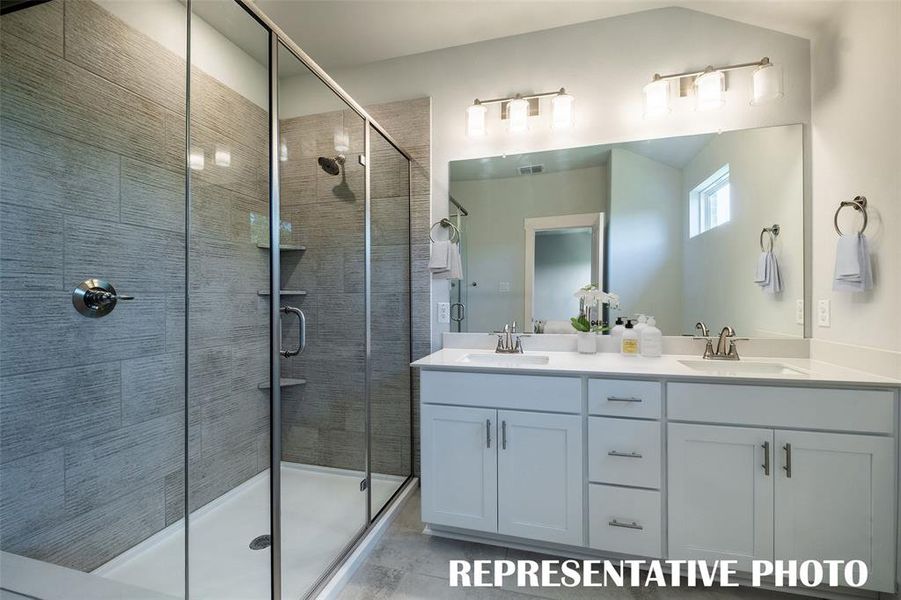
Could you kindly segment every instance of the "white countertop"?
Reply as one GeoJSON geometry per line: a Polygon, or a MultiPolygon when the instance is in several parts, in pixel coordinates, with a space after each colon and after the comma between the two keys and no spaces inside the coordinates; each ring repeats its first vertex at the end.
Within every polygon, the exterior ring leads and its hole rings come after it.
{"type": "Polygon", "coordinates": [[[706,361],[714,371],[697,371],[680,361],[702,361],[701,357],[693,355],[665,355],[659,358],[631,357],[615,353],[580,354],[575,352],[543,351],[529,351],[524,355],[544,355],[549,357],[547,364],[484,364],[468,362],[465,356],[476,354],[494,354],[493,350],[453,348],[445,348],[413,362],[411,366],[427,370],[441,370],[533,374],[629,376],[663,379],[761,382],[812,383],[831,385],[849,385],[871,387],[900,387],[901,380],[878,376],[828,363],[808,359],[790,358],[744,358],[737,363],[778,363],[799,371],[791,373],[758,373],[738,372],[739,366],[730,370],[731,361],[706,361]]]}

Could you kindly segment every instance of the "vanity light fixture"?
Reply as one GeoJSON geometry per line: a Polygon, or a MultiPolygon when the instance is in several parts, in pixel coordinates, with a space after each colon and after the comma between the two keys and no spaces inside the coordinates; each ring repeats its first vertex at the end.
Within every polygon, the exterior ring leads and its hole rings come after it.
{"type": "Polygon", "coordinates": [[[508,120],[508,130],[512,133],[521,133],[528,129],[529,117],[539,115],[540,99],[551,97],[551,124],[553,129],[564,129],[572,127],[574,123],[574,97],[566,92],[563,87],[556,91],[525,95],[519,94],[509,97],[486,100],[475,99],[473,103],[466,110],[466,129],[468,137],[480,137],[487,134],[487,105],[501,104],[501,120],[508,120]]]}
{"type": "Polygon", "coordinates": [[[666,75],[655,74],[651,82],[644,86],[644,118],[658,117],[670,112],[670,82],[678,79],[680,96],[695,95],[695,110],[708,110],[718,108],[725,104],[726,72],[735,70],[755,68],[752,78],[753,87],[751,104],[757,106],[783,97],[781,67],[770,62],[767,56],[758,61],[719,67],[709,66],[702,70],[666,75]]]}

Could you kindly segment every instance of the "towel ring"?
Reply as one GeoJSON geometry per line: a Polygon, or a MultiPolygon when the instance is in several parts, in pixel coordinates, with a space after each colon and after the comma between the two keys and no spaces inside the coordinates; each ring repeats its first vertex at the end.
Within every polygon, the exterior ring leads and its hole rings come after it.
{"type": "Polygon", "coordinates": [[[451,230],[448,240],[454,243],[458,242],[460,239],[460,233],[458,228],[447,218],[443,218],[432,225],[429,231],[429,237],[432,242],[439,242],[432,235],[436,227],[450,228],[451,230]]]}
{"type": "Polygon", "coordinates": [[[834,215],[834,227],[839,236],[843,235],[843,234],[839,227],[838,220],[841,210],[846,207],[851,207],[862,213],[863,221],[858,234],[862,234],[866,230],[868,222],[868,216],[866,208],[867,204],[867,199],[863,196],[856,196],[853,200],[841,202],[834,215]]]}
{"type": "Polygon", "coordinates": [[[779,235],[780,231],[780,227],[777,223],[770,227],[766,227],[762,228],[759,238],[760,247],[762,252],[769,252],[773,250],[775,242],[775,237],[779,235]],[[770,245],[768,251],[764,245],[764,236],[765,232],[769,234],[770,245]]]}

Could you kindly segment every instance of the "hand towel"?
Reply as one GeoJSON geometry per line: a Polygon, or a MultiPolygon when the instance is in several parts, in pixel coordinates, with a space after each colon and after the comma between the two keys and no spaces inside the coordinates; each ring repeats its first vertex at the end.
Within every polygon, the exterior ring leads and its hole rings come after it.
{"type": "Polygon", "coordinates": [[[861,234],[852,234],[850,235],[841,235],[837,243],[836,258],[833,286],[833,291],[845,291],[856,292],[868,290],[873,287],[871,262],[867,237],[861,234]]]}
{"type": "Polygon", "coordinates": [[[765,292],[772,294],[780,293],[783,289],[781,274],[777,260],[773,251],[767,252],[766,268],[767,276],[765,284],[761,286],[765,292]]]}
{"type": "Polygon", "coordinates": [[[434,273],[438,272],[447,271],[450,267],[450,251],[451,242],[445,240],[432,243],[429,265],[429,270],[434,273]]]}
{"type": "Polygon", "coordinates": [[[756,272],[754,282],[760,285],[767,283],[767,276],[768,252],[761,252],[758,258],[756,272]]]}
{"type": "Polygon", "coordinates": [[[439,279],[458,280],[463,278],[462,261],[459,244],[452,242],[436,242],[433,248],[433,255],[436,250],[435,246],[439,244],[447,244],[446,267],[431,269],[432,274],[435,279],[439,279]]]}

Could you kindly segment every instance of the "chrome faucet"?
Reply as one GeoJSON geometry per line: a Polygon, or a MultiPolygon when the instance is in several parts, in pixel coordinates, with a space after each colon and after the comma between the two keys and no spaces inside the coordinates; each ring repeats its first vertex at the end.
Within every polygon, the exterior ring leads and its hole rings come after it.
{"type": "Polygon", "coordinates": [[[708,334],[709,331],[703,322],[699,322],[695,327],[701,330],[704,335],[694,337],[694,339],[707,341],[702,358],[709,360],[740,360],[735,341],[747,341],[748,338],[736,338],[734,329],[730,326],[724,326],[718,337],[716,350],[714,350],[712,343],[712,338],[708,334]],[[728,341],[728,350],[727,347],[727,339],[728,341]]]}
{"type": "Polygon", "coordinates": [[[516,334],[516,323],[514,320],[511,324],[505,324],[502,332],[497,332],[498,337],[498,341],[495,352],[504,354],[523,353],[521,337],[516,334]]]}

